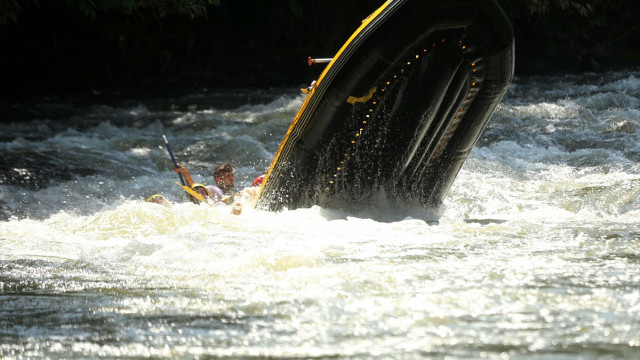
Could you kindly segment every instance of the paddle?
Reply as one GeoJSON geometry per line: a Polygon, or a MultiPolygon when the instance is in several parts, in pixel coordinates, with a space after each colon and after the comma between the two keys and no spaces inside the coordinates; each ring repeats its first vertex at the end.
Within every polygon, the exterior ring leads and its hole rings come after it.
{"type": "MultiPolygon", "coordinates": [[[[202,196],[187,186],[186,187],[186,182],[182,174],[178,172],[178,174],[181,184],[176,182],[176,184],[182,187],[184,191],[193,196],[200,201],[203,201],[204,199],[202,196]]],[[[162,135],[168,152],[174,165],[174,168],[178,168],[177,160],[176,159],[171,148],[165,135],[162,135]]]]}
{"type": "Polygon", "coordinates": [[[198,193],[194,190],[188,187],[189,186],[182,185],[176,182],[176,184],[182,187],[184,191],[191,195],[197,199],[202,202],[203,201],[205,200],[203,196],[198,193]]]}
{"type": "MultiPolygon", "coordinates": [[[[167,139],[165,135],[162,135],[163,138],[168,152],[170,156],[175,168],[179,168],[175,157],[172,151],[167,139]]],[[[180,179],[182,185],[180,185],[184,187],[186,186],[186,182],[183,177],[181,173],[177,173],[180,179]]]]}

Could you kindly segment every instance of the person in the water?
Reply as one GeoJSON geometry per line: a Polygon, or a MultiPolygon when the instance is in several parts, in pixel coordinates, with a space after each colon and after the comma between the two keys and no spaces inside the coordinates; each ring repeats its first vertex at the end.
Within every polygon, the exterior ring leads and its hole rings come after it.
{"type": "Polygon", "coordinates": [[[153,194],[155,195],[151,195],[146,201],[149,202],[163,205],[168,206],[172,205],[171,204],[166,198],[159,194],[153,194]]]}
{"type": "MultiPolygon", "coordinates": [[[[216,203],[211,202],[211,198],[210,193],[206,186],[197,183],[192,186],[192,190],[198,193],[203,198],[202,202],[204,202],[208,204],[220,204],[223,202],[214,202],[216,203]]],[[[242,206],[238,201],[231,207],[231,213],[235,215],[240,215],[242,212],[242,206]]],[[[189,199],[196,204],[200,204],[201,201],[194,196],[189,194],[189,199]]]]}
{"type": "Polygon", "coordinates": [[[234,186],[235,181],[233,165],[229,163],[225,163],[216,167],[213,172],[214,179],[216,183],[218,188],[222,190],[225,195],[232,195],[232,190],[234,186]]]}
{"type": "MultiPolygon", "coordinates": [[[[211,199],[229,204],[233,201],[233,196],[232,189],[234,185],[235,179],[233,171],[233,167],[231,163],[226,163],[214,168],[213,175],[216,185],[207,185],[205,186],[209,193],[211,199]]],[[[187,184],[187,186],[192,187],[194,183],[189,172],[182,164],[178,163],[174,170],[177,173],[182,174],[187,184]]]]}
{"type": "MultiPolygon", "coordinates": [[[[209,190],[202,184],[196,183],[191,186],[192,191],[193,190],[201,196],[202,196],[204,202],[208,203],[210,200],[210,195],[209,190]]],[[[202,202],[194,196],[190,194],[188,196],[190,201],[196,204],[200,204],[202,202]]]]}
{"type": "MultiPolygon", "coordinates": [[[[229,205],[233,203],[232,209],[232,214],[239,215],[242,211],[242,205],[238,202],[234,202],[235,195],[232,190],[235,183],[235,179],[233,165],[229,163],[225,163],[216,167],[213,172],[213,175],[216,185],[200,185],[203,189],[199,191],[207,190],[209,200],[216,202],[221,202],[229,205]]],[[[174,170],[177,173],[182,174],[188,186],[193,187],[194,183],[189,172],[182,164],[178,163],[174,170]]]]}
{"type": "Polygon", "coordinates": [[[253,183],[253,187],[257,187],[261,186],[262,183],[266,175],[267,174],[263,174],[255,178],[253,183]]]}
{"type": "Polygon", "coordinates": [[[264,179],[267,174],[262,174],[254,179],[252,186],[243,189],[240,194],[243,199],[254,206],[257,202],[259,196],[260,188],[264,179]]]}

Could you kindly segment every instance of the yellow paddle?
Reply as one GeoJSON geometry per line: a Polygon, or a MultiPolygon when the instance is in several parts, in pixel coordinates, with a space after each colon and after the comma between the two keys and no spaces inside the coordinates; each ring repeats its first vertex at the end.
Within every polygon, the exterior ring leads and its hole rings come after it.
{"type": "Polygon", "coordinates": [[[192,189],[188,187],[176,182],[176,184],[183,188],[187,193],[193,196],[200,201],[204,201],[204,197],[192,189]]]}

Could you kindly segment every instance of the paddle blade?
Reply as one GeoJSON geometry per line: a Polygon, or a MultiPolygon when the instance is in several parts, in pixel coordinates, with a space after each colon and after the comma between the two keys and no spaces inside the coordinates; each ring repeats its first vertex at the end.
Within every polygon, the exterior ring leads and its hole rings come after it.
{"type": "Polygon", "coordinates": [[[176,184],[180,186],[185,191],[200,201],[204,201],[204,197],[192,189],[188,187],[176,182],[176,184]]]}

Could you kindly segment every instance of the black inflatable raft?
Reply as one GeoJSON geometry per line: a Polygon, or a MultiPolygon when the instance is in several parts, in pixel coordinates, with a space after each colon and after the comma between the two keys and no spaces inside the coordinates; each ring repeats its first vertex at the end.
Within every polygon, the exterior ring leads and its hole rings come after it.
{"type": "Polygon", "coordinates": [[[258,205],[273,210],[331,204],[335,199],[356,206],[369,204],[382,193],[389,199],[417,202],[426,207],[438,206],[442,201],[513,77],[514,55],[513,30],[507,18],[495,0],[394,0],[387,2],[366,19],[335,56],[311,88],[307,97],[293,121],[273,161],[265,179],[258,205]]]}

